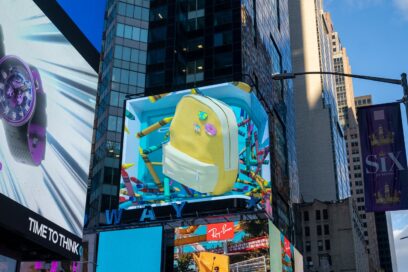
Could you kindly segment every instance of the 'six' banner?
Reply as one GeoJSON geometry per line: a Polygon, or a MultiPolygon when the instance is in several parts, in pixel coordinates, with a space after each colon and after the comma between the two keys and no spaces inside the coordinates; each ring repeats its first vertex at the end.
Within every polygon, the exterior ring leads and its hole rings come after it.
{"type": "Polygon", "coordinates": [[[408,195],[407,164],[400,108],[399,103],[392,103],[359,108],[358,115],[363,165],[365,189],[365,207],[366,211],[387,211],[404,209],[408,209],[408,195]]]}

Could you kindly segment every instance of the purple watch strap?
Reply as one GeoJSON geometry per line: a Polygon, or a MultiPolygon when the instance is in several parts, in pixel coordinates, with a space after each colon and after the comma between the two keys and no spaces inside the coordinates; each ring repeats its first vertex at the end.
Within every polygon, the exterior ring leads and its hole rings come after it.
{"type": "Polygon", "coordinates": [[[29,121],[27,135],[28,133],[28,145],[31,155],[33,161],[35,165],[39,165],[44,158],[45,154],[46,142],[46,128],[47,124],[46,113],[46,96],[44,92],[40,75],[38,71],[35,67],[30,66],[32,73],[35,85],[37,98],[35,111],[32,119],[29,121]]]}

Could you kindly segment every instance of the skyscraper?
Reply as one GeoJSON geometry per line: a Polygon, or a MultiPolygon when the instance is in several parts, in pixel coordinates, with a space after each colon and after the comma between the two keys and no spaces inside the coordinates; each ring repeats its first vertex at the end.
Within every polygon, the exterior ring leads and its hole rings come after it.
{"type": "MultiPolygon", "coordinates": [[[[330,75],[307,75],[303,77],[298,77],[294,80],[296,121],[298,165],[300,180],[300,191],[305,202],[310,202],[316,199],[323,201],[331,201],[344,199],[350,196],[350,190],[344,137],[344,132],[338,118],[335,95],[334,78],[330,75]]],[[[329,25],[324,16],[322,1],[302,1],[296,0],[290,2],[289,10],[290,14],[291,41],[293,62],[293,71],[301,72],[306,71],[333,71],[334,67],[332,58],[331,39],[328,29],[329,25]]]]}
{"type": "Polygon", "coordinates": [[[279,0],[269,1],[247,1],[225,0],[221,1],[187,0],[155,1],[129,0],[109,0],[107,5],[98,94],[98,113],[95,122],[96,129],[94,142],[88,198],[88,208],[89,226],[95,226],[104,221],[102,214],[106,209],[116,208],[119,182],[119,162],[121,138],[123,103],[126,96],[148,95],[230,81],[243,81],[253,86],[269,115],[271,148],[274,223],[294,241],[294,215],[292,204],[300,200],[299,194],[296,155],[292,81],[274,83],[270,75],[292,70],[289,28],[288,2],[279,0]]]}
{"type": "MultiPolygon", "coordinates": [[[[373,213],[366,213],[364,205],[364,189],[361,152],[359,140],[360,139],[356,114],[356,106],[354,100],[354,92],[352,78],[343,76],[335,75],[335,88],[339,118],[341,124],[344,132],[344,138],[346,142],[347,150],[347,159],[348,163],[351,192],[352,198],[363,225],[364,235],[367,249],[369,253],[371,270],[376,270],[380,268],[379,260],[375,219],[373,213]]],[[[350,64],[346,49],[341,42],[339,33],[334,29],[330,13],[325,13],[324,15],[329,26],[329,35],[331,35],[331,39],[334,67],[335,72],[348,74],[352,73],[350,64]]]]}

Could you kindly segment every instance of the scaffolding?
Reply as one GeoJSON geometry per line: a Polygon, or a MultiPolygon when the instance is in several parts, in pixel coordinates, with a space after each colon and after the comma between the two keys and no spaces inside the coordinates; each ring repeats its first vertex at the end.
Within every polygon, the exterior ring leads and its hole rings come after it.
{"type": "Polygon", "coordinates": [[[230,272],[265,272],[269,271],[268,269],[267,258],[264,256],[260,257],[259,257],[239,262],[231,264],[230,265],[230,272]]]}

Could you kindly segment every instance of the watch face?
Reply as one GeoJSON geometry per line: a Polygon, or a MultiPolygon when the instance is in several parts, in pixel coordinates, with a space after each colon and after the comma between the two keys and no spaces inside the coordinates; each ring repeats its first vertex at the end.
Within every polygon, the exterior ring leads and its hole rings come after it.
{"type": "Polygon", "coordinates": [[[13,56],[4,56],[0,61],[0,117],[4,118],[10,125],[17,126],[24,125],[33,115],[35,104],[35,85],[31,71],[27,64],[17,57],[13,56]]]}

